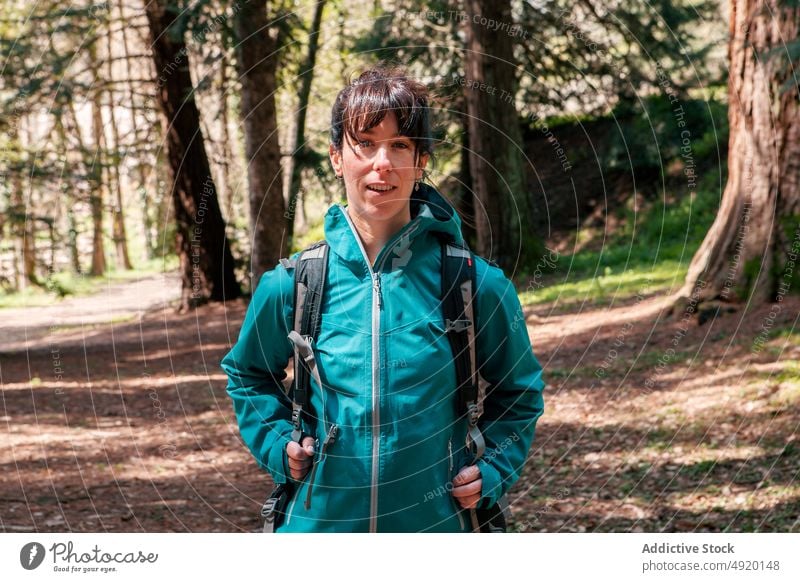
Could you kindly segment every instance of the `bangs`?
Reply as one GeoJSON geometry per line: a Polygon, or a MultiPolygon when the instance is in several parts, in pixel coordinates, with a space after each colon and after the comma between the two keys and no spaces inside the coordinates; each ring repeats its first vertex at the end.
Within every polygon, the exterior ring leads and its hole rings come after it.
{"type": "Polygon", "coordinates": [[[432,140],[430,136],[430,126],[427,88],[422,84],[407,77],[400,69],[379,67],[364,72],[339,93],[333,107],[331,123],[331,144],[340,151],[343,146],[346,135],[352,144],[358,141],[357,134],[375,128],[391,111],[395,114],[400,135],[411,139],[414,143],[417,155],[432,154],[432,140]]]}
{"type": "Polygon", "coordinates": [[[421,138],[426,135],[425,124],[426,111],[416,103],[414,95],[407,91],[399,90],[392,91],[389,87],[372,86],[366,85],[363,91],[354,91],[351,98],[343,120],[344,132],[349,137],[351,142],[357,141],[357,133],[367,131],[377,126],[391,112],[395,113],[400,135],[411,138],[421,138]]]}

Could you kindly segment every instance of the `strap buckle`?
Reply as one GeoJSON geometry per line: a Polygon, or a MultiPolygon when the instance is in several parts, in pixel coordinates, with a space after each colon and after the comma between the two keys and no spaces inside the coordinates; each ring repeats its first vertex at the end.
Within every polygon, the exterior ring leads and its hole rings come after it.
{"type": "Polygon", "coordinates": [[[302,407],[300,406],[293,406],[292,418],[293,430],[290,438],[297,443],[301,443],[302,435],[302,421],[301,423],[302,407]]]}

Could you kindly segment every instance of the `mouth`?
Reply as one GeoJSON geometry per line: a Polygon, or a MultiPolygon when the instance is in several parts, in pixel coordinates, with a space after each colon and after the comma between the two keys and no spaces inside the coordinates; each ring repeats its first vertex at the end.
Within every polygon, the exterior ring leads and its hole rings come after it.
{"type": "Polygon", "coordinates": [[[368,184],[366,187],[368,190],[379,193],[386,193],[395,190],[397,187],[386,183],[374,183],[372,184],[368,184]]]}

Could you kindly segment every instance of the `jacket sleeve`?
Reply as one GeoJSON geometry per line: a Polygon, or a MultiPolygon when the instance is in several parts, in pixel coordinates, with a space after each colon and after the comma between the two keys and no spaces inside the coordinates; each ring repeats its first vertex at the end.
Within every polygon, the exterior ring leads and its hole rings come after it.
{"type": "Polygon", "coordinates": [[[285,451],[292,430],[291,417],[291,401],[284,391],[282,382],[286,377],[285,369],[292,354],[292,347],[288,337],[292,318],[293,276],[279,264],[276,268],[263,274],[248,308],[237,342],[220,363],[228,377],[227,392],[232,400],[241,436],[260,466],[269,471],[276,483],[285,483],[289,475],[285,451]]]}
{"type": "Polygon", "coordinates": [[[476,260],[477,274],[477,358],[480,374],[488,384],[479,426],[486,442],[486,449],[478,464],[481,471],[482,487],[479,506],[488,507],[497,501],[519,478],[533,440],[536,422],[544,411],[542,368],[533,352],[521,306],[513,283],[506,278],[501,270],[476,260]],[[482,278],[480,266],[485,266],[482,278]]]}

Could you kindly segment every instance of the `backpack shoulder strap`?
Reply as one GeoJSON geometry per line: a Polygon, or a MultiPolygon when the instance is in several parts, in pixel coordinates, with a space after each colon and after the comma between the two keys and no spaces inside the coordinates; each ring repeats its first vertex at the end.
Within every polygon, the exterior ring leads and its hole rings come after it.
{"type": "Polygon", "coordinates": [[[483,397],[477,371],[476,338],[476,330],[477,324],[475,295],[476,285],[476,270],[474,257],[466,243],[456,241],[450,237],[440,237],[442,253],[441,265],[442,271],[442,306],[444,314],[447,335],[453,352],[457,379],[457,415],[467,417],[469,429],[468,436],[468,444],[475,456],[475,462],[482,456],[485,450],[485,441],[477,425],[482,413],[483,397]]]}
{"type": "Polygon", "coordinates": [[[291,391],[293,406],[292,420],[294,428],[291,439],[299,443],[302,439],[302,420],[310,421],[310,381],[312,376],[321,384],[316,366],[312,346],[319,332],[321,320],[321,310],[326,278],[329,246],[324,240],[310,246],[300,253],[294,263],[294,323],[288,339],[294,344],[294,378],[291,391]]]}
{"type": "Polygon", "coordinates": [[[328,252],[329,248],[327,242],[323,240],[307,248],[298,256],[295,268],[295,296],[294,329],[301,335],[316,338],[319,331],[321,316],[321,307],[326,277],[328,252]]]}

